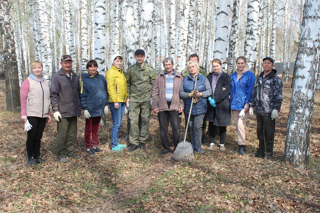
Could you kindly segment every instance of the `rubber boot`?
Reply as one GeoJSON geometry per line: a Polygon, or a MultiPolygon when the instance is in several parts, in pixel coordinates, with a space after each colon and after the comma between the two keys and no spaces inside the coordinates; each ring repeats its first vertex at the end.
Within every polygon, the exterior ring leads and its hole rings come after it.
{"type": "Polygon", "coordinates": [[[245,149],[245,145],[239,145],[239,155],[244,155],[245,149]]]}

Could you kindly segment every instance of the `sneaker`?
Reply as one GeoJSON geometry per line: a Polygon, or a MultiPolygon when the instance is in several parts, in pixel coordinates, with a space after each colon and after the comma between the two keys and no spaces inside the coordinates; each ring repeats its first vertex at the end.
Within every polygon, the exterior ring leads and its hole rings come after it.
{"type": "Polygon", "coordinates": [[[94,148],[96,147],[94,147],[92,148],[94,152],[103,152],[103,150],[102,150],[98,147],[94,148]]]}
{"type": "Polygon", "coordinates": [[[128,152],[132,152],[136,150],[136,149],[140,147],[134,144],[130,144],[127,148],[128,152]]]}
{"type": "Polygon", "coordinates": [[[112,151],[120,151],[125,147],[120,147],[118,144],[116,147],[112,147],[112,151]]]}
{"type": "Polygon", "coordinates": [[[213,151],[214,149],[214,144],[212,144],[206,149],[209,150],[213,151]]]}
{"type": "Polygon", "coordinates": [[[67,155],[70,157],[75,159],[79,159],[81,157],[79,155],[75,154],[70,154],[72,155],[67,155]]]}
{"type": "Polygon", "coordinates": [[[87,153],[91,155],[95,154],[95,152],[92,148],[88,150],[87,149],[87,153]]]}
{"type": "Polygon", "coordinates": [[[199,152],[201,154],[205,153],[204,152],[202,148],[200,147],[201,148],[196,148],[195,151],[199,152]]]}
{"type": "Polygon", "coordinates": [[[66,163],[67,162],[67,158],[65,157],[59,157],[59,161],[62,163],[66,163]]]}
{"type": "Polygon", "coordinates": [[[140,149],[145,151],[146,149],[145,143],[140,143],[139,146],[140,149]]]}
{"type": "Polygon", "coordinates": [[[120,144],[119,142],[118,146],[121,147],[123,147],[124,148],[128,146],[124,144],[120,144]]]}
{"type": "Polygon", "coordinates": [[[162,155],[164,155],[170,152],[170,150],[166,149],[162,149],[160,153],[162,155]]]}
{"type": "Polygon", "coordinates": [[[35,159],[32,157],[28,157],[27,164],[28,165],[36,165],[37,164],[35,159]]]}
{"type": "Polygon", "coordinates": [[[220,151],[225,151],[225,146],[223,145],[222,147],[220,143],[220,151]]]}
{"type": "Polygon", "coordinates": [[[46,162],[40,157],[36,157],[38,158],[35,158],[36,163],[39,164],[46,162]]]}

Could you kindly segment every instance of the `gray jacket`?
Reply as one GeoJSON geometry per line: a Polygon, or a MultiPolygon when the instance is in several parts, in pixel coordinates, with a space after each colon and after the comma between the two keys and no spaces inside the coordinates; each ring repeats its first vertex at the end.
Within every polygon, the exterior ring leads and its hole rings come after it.
{"type": "Polygon", "coordinates": [[[80,92],[80,86],[79,77],[76,73],[72,72],[72,78],[68,77],[64,71],[61,69],[52,76],[51,82],[50,95],[53,112],[59,111],[63,118],[67,118],[81,115],[80,92]]]}

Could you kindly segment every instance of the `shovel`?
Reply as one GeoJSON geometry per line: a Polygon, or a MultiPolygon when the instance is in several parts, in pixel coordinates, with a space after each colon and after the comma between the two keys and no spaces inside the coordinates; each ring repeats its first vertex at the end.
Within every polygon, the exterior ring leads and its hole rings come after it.
{"type": "MultiPolygon", "coordinates": [[[[172,158],[177,161],[190,161],[194,158],[193,151],[194,153],[193,148],[191,143],[187,141],[186,140],[187,133],[188,129],[189,122],[190,120],[193,103],[193,99],[192,97],[191,103],[188,119],[185,132],[184,139],[182,142],[179,142],[174,152],[173,153],[172,158]]],[[[196,88],[197,80],[197,76],[196,78],[194,87],[194,91],[196,88]]]]}

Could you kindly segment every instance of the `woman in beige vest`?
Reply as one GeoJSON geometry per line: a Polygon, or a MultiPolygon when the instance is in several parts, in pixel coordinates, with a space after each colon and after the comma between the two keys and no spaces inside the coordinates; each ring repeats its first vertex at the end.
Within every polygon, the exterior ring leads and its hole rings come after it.
{"type": "Polygon", "coordinates": [[[40,143],[46,123],[51,121],[49,109],[50,103],[50,95],[48,83],[42,75],[43,65],[40,61],[33,61],[31,65],[32,74],[29,75],[27,79],[24,80],[21,89],[21,118],[25,124],[25,130],[29,132],[27,132],[27,138],[26,145],[28,157],[27,164],[30,165],[35,165],[39,163],[43,163],[44,161],[40,156],[40,143]]]}

